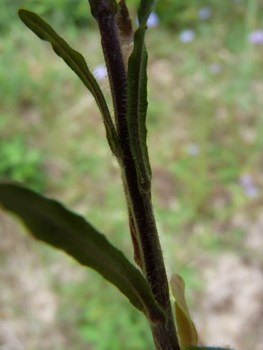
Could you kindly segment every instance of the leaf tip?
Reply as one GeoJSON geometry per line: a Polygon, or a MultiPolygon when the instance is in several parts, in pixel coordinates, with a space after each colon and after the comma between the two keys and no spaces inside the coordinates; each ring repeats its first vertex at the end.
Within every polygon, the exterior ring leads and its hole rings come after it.
{"type": "Polygon", "coordinates": [[[181,348],[184,349],[189,345],[198,345],[198,335],[194,324],[190,316],[188,308],[185,297],[185,283],[182,277],[176,274],[173,274],[171,280],[171,284],[173,296],[175,297],[175,307],[176,321],[178,333],[179,340],[181,348]]]}
{"type": "Polygon", "coordinates": [[[25,14],[29,12],[30,11],[28,11],[24,9],[19,9],[18,11],[18,15],[20,18],[21,20],[23,18],[25,14]]]}

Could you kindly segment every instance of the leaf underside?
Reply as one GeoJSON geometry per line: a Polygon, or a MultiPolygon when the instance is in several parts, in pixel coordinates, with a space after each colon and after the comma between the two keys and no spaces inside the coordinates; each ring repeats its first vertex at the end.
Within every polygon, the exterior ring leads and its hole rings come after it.
{"type": "Polygon", "coordinates": [[[97,271],[106,279],[117,287],[129,300],[132,304],[154,322],[165,320],[165,314],[157,302],[150,288],[142,274],[128,260],[122,252],[109,243],[105,236],[100,233],[82,217],[68,210],[57,201],[49,199],[19,185],[4,182],[0,184],[0,203],[4,209],[10,211],[19,216],[34,237],[68,253],[83,265],[87,266],[97,271]]]}
{"type": "Polygon", "coordinates": [[[191,319],[185,298],[185,284],[182,278],[179,275],[175,274],[172,277],[171,282],[172,292],[175,299],[175,309],[177,329],[180,345],[181,349],[185,349],[189,345],[198,345],[198,337],[196,329],[194,324],[191,319]]]}
{"type": "Polygon", "coordinates": [[[175,302],[176,318],[177,330],[179,338],[180,346],[182,350],[234,350],[229,348],[197,346],[198,342],[198,337],[196,329],[194,324],[190,316],[187,304],[186,303],[184,292],[185,292],[185,284],[182,278],[178,274],[173,274],[171,281],[172,293],[176,300],[175,302]]]}

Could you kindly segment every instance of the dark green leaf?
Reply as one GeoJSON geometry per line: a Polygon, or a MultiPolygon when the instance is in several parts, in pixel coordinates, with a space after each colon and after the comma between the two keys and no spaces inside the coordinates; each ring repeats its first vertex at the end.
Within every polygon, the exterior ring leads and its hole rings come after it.
{"type": "Polygon", "coordinates": [[[141,0],[140,3],[138,11],[138,18],[140,26],[145,25],[146,25],[147,20],[149,16],[153,9],[154,3],[155,5],[156,0],[141,0]]]}
{"type": "Polygon", "coordinates": [[[130,301],[136,308],[143,312],[154,322],[165,319],[165,314],[156,301],[154,296],[150,288],[142,274],[129,262],[122,252],[110,244],[106,238],[80,216],[71,212],[62,206],[59,202],[49,199],[37,194],[31,190],[22,187],[15,184],[5,183],[0,183],[0,203],[3,208],[12,212],[19,216],[30,231],[33,236],[57,248],[64,250],[82,264],[86,266],[90,267],[98,272],[106,279],[116,286],[130,301]]]}
{"type": "MultiPolygon", "coordinates": [[[[145,30],[145,23],[144,21],[134,34],[134,49],[129,60],[128,67],[127,108],[127,118],[131,151],[136,165],[136,169],[140,190],[146,191],[150,188],[151,178],[151,169],[148,155],[148,151],[146,141],[147,135],[146,120],[147,108],[148,104],[147,99],[147,60],[148,58],[146,49],[144,44],[145,30]]],[[[147,20],[146,15],[145,18],[147,20]]]]}
{"type": "Polygon", "coordinates": [[[21,19],[29,29],[30,29],[41,39],[50,42],[56,54],[61,57],[70,68],[75,72],[92,94],[95,99],[103,117],[108,140],[113,153],[120,159],[122,153],[120,149],[116,132],[103,94],[96,80],[90,71],[83,56],[81,54],[70,47],[65,40],[58,35],[49,24],[48,24],[35,13],[22,9],[18,11],[21,19]]]}

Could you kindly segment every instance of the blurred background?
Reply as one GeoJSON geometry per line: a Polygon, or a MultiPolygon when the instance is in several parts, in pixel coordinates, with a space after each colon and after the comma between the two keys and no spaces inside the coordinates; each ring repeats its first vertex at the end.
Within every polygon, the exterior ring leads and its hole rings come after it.
{"type": "MultiPolygon", "coordinates": [[[[230,345],[239,350],[263,350],[263,209],[263,2],[259,0],[159,0],[149,20],[146,42],[149,54],[148,76],[149,80],[148,142],[153,174],[153,200],[169,277],[174,273],[180,273],[186,282],[188,303],[200,335],[200,344],[223,346],[230,345]]],[[[39,192],[61,201],[88,219],[133,261],[133,254],[119,169],[107,145],[103,123],[94,101],[79,79],[52,50],[49,44],[41,41],[18,19],[17,10],[24,7],[41,15],[69,44],[83,55],[99,81],[110,103],[110,94],[100,44],[97,26],[90,14],[87,0],[0,0],[0,177],[22,182],[39,192]]],[[[150,331],[144,317],[131,306],[124,296],[95,273],[80,266],[68,256],[30,238],[18,221],[0,211],[0,349],[11,350],[87,349],[92,350],[153,350],[150,331]]],[[[127,0],[135,28],[137,0],[127,0]]]]}

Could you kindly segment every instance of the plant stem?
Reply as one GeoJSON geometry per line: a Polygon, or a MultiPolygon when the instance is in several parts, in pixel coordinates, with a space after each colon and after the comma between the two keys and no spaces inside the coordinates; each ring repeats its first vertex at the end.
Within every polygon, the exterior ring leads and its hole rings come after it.
{"type": "Polygon", "coordinates": [[[101,42],[109,78],[112,94],[113,103],[115,118],[117,132],[122,148],[127,148],[128,144],[128,134],[127,123],[125,122],[127,111],[127,77],[124,60],[123,59],[120,41],[118,37],[118,30],[115,17],[117,16],[109,7],[99,12],[96,18],[98,22],[101,36],[101,42]]]}
{"type": "Polygon", "coordinates": [[[151,328],[155,344],[156,350],[180,350],[171,308],[168,282],[161,248],[158,235],[151,199],[151,194],[150,189],[146,192],[140,191],[136,172],[136,168],[129,144],[129,135],[127,123],[127,75],[123,58],[122,53],[115,16],[114,9],[109,6],[104,6],[102,10],[98,11],[95,18],[98,22],[102,40],[101,41],[108,72],[112,94],[117,132],[123,153],[123,158],[119,162],[122,168],[122,174],[125,192],[128,205],[130,219],[130,223],[133,239],[137,240],[139,251],[140,265],[158,303],[166,312],[168,322],[164,323],[160,321],[155,324],[151,322],[151,328]]]}
{"type": "Polygon", "coordinates": [[[154,216],[151,201],[150,193],[142,195],[138,189],[137,177],[136,176],[135,166],[131,158],[125,158],[125,178],[133,214],[134,223],[137,231],[140,235],[139,244],[141,248],[142,266],[143,272],[159,304],[166,312],[168,320],[166,324],[161,323],[151,324],[151,327],[155,343],[156,349],[169,350],[180,350],[176,332],[171,307],[169,293],[169,289],[165,267],[154,216]]]}

